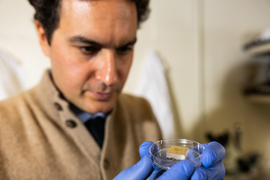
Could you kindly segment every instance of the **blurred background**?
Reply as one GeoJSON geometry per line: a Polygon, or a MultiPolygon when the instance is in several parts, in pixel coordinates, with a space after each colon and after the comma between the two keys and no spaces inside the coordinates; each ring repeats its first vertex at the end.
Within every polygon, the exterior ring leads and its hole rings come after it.
{"type": "MultiPolygon", "coordinates": [[[[128,80],[124,89],[126,93],[138,94],[143,96],[147,94],[152,106],[156,102],[161,105],[153,108],[156,113],[164,110],[163,115],[159,113],[158,118],[165,138],[185,138],[204,143],[214,140],[221,142],[228,151],[224,161],[227,171],[227,179],[269,179],[270,159],[268,155],[270,151],[270,93],[267,88],[268,82],[269,62],[267,47],[262,51],[254,49],[267,44],[268,40],[260,39],[262,35],[267,38],[267,30],[270,26],[270,0],[264,0],[152,0],[150,5],[151,9],[150,17],[138,31],[138,41],[136,45],[134,61],[128,80]],[[159,82],[160,77],[151,88],[146,87],[148,79],[163,76],[163,81],[159,82]],[[158,67],[155,72],[153,66],[158,67]],[[257,87],[263,87],[263,90],[257,87]]],[[[22,68],[19,76],[22,90],[28,89],[36,85],[40,80],[45,69],[50,67],[49,61],[43,54],[39,45],[33,21],[33,9],[26,0],[0,0],[0,49],[2,53],[2,58],[7,57],[15,60],[17,66],[22,68]]]]}

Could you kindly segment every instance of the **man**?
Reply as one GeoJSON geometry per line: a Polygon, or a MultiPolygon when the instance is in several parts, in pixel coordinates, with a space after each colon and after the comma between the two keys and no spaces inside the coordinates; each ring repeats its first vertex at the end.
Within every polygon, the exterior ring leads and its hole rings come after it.
{"type": "Polygon", "coordinates": [[[143,0],[29,0],[36,10],[35,23],[43,53],[51,59],[51,70],[46,71],[43,78],[38,86],[26,92],[0,103],[0,179],[78,179],[109,180],[117,176],[116,179],[145,179],[151,175],[151,179],[160,178],[179,179],[197,178],[202,176],[222,179],[224,175],[224,168],[221,160],[225,154],[223,147],[216,143],[209,144],[205,151],[203,167],[195,169],[190,162],[184,161],[162,174],[158,169],[153,170],[148,151],[151,142],[144,141],[155,141],[161,139],[161,135],[159,127],[148,103],[143,99],[121,93],[132,63],[137,27],[147,16],[148,0],[143,0]],[[141,156],[136,152],[139,147],[142,159],[137,163],[141,156]]]}

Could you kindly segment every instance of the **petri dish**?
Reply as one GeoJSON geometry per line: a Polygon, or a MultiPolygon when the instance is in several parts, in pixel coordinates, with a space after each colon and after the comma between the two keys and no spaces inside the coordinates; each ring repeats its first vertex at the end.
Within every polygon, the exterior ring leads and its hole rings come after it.
{"type": "Polygon", "coordinates": [[[162,169],[167,170],[172,166],[181,160],[172,159],[167,158],[166,154],[170,147],[173,146],[184,147],[188,147],[188,150],[185,155],[187,160],[188,160],[193,163],[194,167],[200,166],[201,164],[201,158],[204,147],[199,143],[191,140],[185,139],[164,139],[166,140],[161,140],[156,142],[151,145],[149,149],[153,163],[156,166],[162,169]]]}

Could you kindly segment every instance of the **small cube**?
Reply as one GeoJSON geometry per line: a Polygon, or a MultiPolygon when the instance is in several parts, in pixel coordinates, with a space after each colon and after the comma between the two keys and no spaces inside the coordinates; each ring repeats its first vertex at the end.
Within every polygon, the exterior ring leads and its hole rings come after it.
{"type": "Polygon", "coordinates": [[[189,148],[188,147],[174,146],[170,146],[170,147],[167,152],[166,154],[166,158],[169,159],[180,160],[184,160],[186,159],[186,155],[189,148]]]}

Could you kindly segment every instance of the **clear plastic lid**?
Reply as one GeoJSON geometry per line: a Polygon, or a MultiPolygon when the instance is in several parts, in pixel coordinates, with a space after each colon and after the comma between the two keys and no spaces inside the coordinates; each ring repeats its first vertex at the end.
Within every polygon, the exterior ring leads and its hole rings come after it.
{"type": "Polygon", "coordinates": [[[191,140],[183,139],[164,139],[166,140],[161,140],[156,142],[150,146],[149,150],[152,157],[153,164],[156,166],[165,170],[168,170],[172,166],[178,162],[184,159],[188,159],[189,161],[193,163],[194,167],[200,166],[201,164],[201,158],[204,147],[199,143],[191,140]],[[177,151],[181,152],[180,155],[175,154],[171,154],[171,149],[169,148],[176,148],[176,153],[177,151]],[[185,152],[182,155],[181,153],[185,152]],[[178,158],[181,157],[180,159],[178,158]]]}

